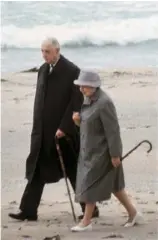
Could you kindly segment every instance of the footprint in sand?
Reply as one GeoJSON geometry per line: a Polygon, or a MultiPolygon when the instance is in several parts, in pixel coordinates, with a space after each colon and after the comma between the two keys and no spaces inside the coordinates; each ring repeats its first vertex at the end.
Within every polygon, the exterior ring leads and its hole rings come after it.
{"type": "Polygon", "coordinates": [[[141,84],[143,85],[140,85],[140,87],[147,87],[149,85],[145,84],[141,84]]]}
{"type": "Polygon", "coordinates": [[[136,129],[136,127],[132,126],[131,127],[127,127],[127,129],[136,129]]]}
{"type": "Polygon", "coordinates": [[[139,201],[138,204],[145,205],[143,204],[148,204],[148,201],[139,201]]]}
{"type": "Polygon", "coordinates": [[[99,204],[103,205],[101,206],[108,205],[108,202],[103,202],[99,204]]]}
{"type": "Polygon", "coordinates": [[[105,226],[113,226],[113,224],[111,223],[100,223],[100,225],[105,226]]]}
{"type": "Polygon", "coordinates": [[[7,225],[3,225],[2,227],[3,229],[7,229],[9,227],[7,225]]]}
{"type": "Polygon", "coordinates": [[[31,123],[27,122],[29,123],[23,123],[23,125],[31,125],[31,123]]]}
{"type": "Polygon", "coordinates": [[[150,210],[152,211],[144,211],[144,213],[149,214],[153,214],[157,212],[150,210]]]}
{"type": "Polygon", "coordinates": [[[141,190],[137,190],[136,193],[141,193],[141,190]]]}
{"type": "Polygon", "coordinates": [[[12,99],[16,102],[14,103],[20,103],[20,99],[15,97],[15,98],[12,99]]]}
{"type": "Polygon", "coordinates": [[[5,92],[14,92],[11,90],[5,90],[5,92]]]}
{"type": "Polygon", "coordinates": [[[7,131],[10,133],[17,132],[15,130],[11,130],[7,131]]]}
{"type": "Polygon", "coordinates": [[[152,126],[148,125],[143,126],[146,128],[150,128],[152,126]]]}
{"type": "Polygon", "coordinates": [[[108,88],[115,88],[117,86],[114,85],[110,85],[112,86],[108,86],[108,88]]]}
{"type": "Polygon", "coordinates": [[[148,193],[150,194],[154,194],[156,193],[152,191],[150,192],[148,193]]]}
{"type": "Polygon", "coordinates": [[[21,237],[28,240],[28,239],[32,239],[32,237],[28,235],[22,235],[21,237]]]}
{"type": "Polygon", "coordinates": [[[148,232],[148,235],[154,235],[156,233],[154,232],[148,232]]]}

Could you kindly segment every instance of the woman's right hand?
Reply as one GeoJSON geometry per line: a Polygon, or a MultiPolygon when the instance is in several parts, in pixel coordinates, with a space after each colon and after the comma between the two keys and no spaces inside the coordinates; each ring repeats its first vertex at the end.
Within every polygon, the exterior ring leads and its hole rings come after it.
{"type": "Polygon", "coordinates": [[[74,112],[72,118],[76,125],[79,126],[80,124],[80,116],[79,112],[74,112]]]}

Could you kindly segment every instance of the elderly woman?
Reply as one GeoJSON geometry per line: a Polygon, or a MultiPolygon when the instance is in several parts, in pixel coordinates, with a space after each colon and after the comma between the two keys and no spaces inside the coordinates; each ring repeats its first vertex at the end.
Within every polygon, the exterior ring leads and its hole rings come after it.
{"type": "Polygon", "coordinates": [[[92,230],[91,218],[97,201],[98,202],[110,199],[112,193],[116,196],[121,203],[127,210],[129,217],[124,226],[127,227],[133,226],[140,220],[140,215],[130,201],[124,189],[125,187],[123,168],[121,161],[122,151],[122,144],[120,136],[120,129],[114,104],[108,95],[100,89],[101,81],[99,75],[93,72],[81,72],[79,79],[74,82],[75,84],[80,86],[80,89],[84,96],[84,102],[80,113],[73,113],[73,119],[77,125],[80,125],[80,152],[78,164],[78,168],[76,188],[76,194],[75,198],[76,202],[84,202],[86,205],[85,213],[81,222],[70,230],[78,232],[83,231],[92,230]]]}

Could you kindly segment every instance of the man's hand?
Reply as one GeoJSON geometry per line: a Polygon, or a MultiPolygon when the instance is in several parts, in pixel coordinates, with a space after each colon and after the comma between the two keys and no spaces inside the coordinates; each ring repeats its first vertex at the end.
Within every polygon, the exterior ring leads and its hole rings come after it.
{"type": "Polygon", "coordinates": [[[61,138],[65,136],[64,132],[62,132],[59,128],[56,133],[56,137],[59,138],[61,138]]]}
{"type": "Polygon", "coordinates": [[[116,168],[120,165],[121,161],[119,157],[113,157],[112,160],[112,165],[116,168]]]}

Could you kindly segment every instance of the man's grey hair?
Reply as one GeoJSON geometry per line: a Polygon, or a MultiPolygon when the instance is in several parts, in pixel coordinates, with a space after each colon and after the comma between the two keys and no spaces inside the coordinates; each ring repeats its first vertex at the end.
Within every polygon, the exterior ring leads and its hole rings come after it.
{"type": "Polygon", "coordinates": [[[50,37],[46,38],[43,42],[44,43],[48,42],[49,43],[55,48],[58,49],[60,49],[60,45],[58,40],[54,37],[50,37]]]}

